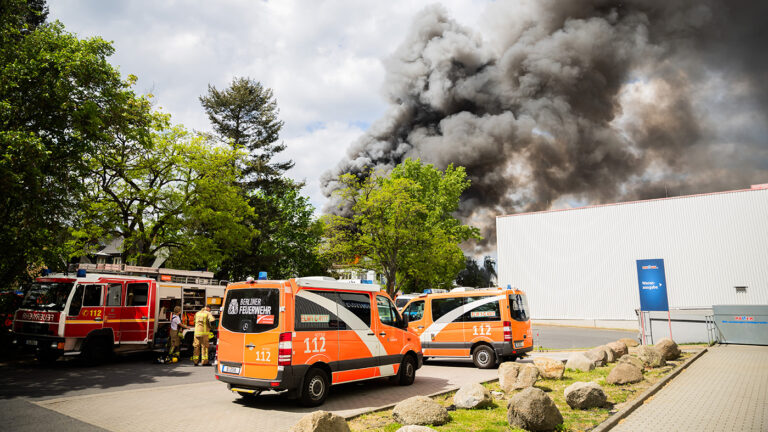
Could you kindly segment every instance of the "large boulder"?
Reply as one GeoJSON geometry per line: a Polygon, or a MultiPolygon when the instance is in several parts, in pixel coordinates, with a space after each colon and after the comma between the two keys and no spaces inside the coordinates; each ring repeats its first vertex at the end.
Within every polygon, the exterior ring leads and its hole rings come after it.
{"type": "Polygon", "coordinates": [[[291,432],[350,432],[350,429],[345,419],[338,415],[325,411],[316,411],[302,417],[291,429],[291,432]]]}
{"type": "Polygon", "coordinates": [[[624,343],[628,348],[636,347],[640,344],[639,343],[636,339],[628,338],[622,338],[618,341],[624,343]]]}
{"type": "Polygon", "coordinates": [[[628,349],[627,345],[620,341],[614,341],[605,345],[613,351],[614,356],[617,361],[624,355],[628,354],[628,349]]]}
{"type": "Polygon", "coordinates": [[[643,374],[641,369],[629,363],[619,363],[612,369],[606,378],[606,382],[613,384],[626,384],[639,382],[643,380],[643,374]]]}
{"type": "Polygon", "coordinates": [[[533,364],[520,364],[512,362],[503,362],[499,368],[499,381],[501,389],[508,393],[511,391],[533,386],[537,381],[539,374],[538,369],[533,364]]]}
{"type": "Polygon", "coordinates": [[[562,379],[564,373],[565,367],[562,361],[555,360],[550,358],[543,357],[539,358],[536,358],[532,361],[538,370],[540,376],[546,379],[562,379]]]}
{"type": "Polygon", "coordinates": [[[601,386],[593,382],[576,382],[568,386],[564,391],[564,395],[569,406],[574,409],[587,409],[595,407],[600,407],[604,406],[607,400],[607,396],[601,386]]]}
{"type": "Polygon", "coordinates": [[[480,384],[478,383],[472,383],[461,387],[454,396],[453,400],[456,407],[468,409],[477,408],[483,408],[493,404],[493,399],[489,390],[480,384]]]}
{"type": "Polygon", "coordinates": [[[661,353],[661,352],[652,346],[644,345],[640,346],[637,352],[637,356],[644,364],[647,367],[655,368],[665,366],[666,362],[661,353]]]}
{"type": "Polygon", "coordinates": [[[426,396],[415,396],[402,401],[395,406],[393,412],[393,416],[396,421],[404,425],[441,425],[451,420],[446,408],[426,396]]]}
{"type": "Polygon", "coordinates": [[[395,432],[437,432],[436,430],[426,426],[416,425],[406,425],[396,430],[398,431],[395,432]]]}
{"type": "Polygon", "coordinates": [[[603,349],[599,347],[596,347],[586,352],[585,354],[592,362],[595,367],[599,367],[604,366],[607,362],[607,355],[603,349]]]}
{"type": "Polygon", "coordinates": [[[569,357],[565,365],[565,368],[585,372],[589,372],[595,368],[594,362],[584,353],[578,352],[573,352],[569,357]]]}
{"type": "Polygon", "coordinates": [[[611,363],[615,362],[617,358],[614,353],[613,350],[606,345],[602,345],[597,348],[604,351],[606,355],[606,363],[611,363]]]}
{"type": "Polygon", "coordinates": [[[531,431],[552,431],[563,422],[563,417],[555,404],[549,396],[542,390],[534,387],[529,387],[514,395],[510,400],[507,415],[508,423],[514,428],[519,428],[531,431]]]}
{"type": "Polygon", "coordinates": [[[680,357],[681,351],[676,343],[672,340],[668,338],[664,338],[659,341],[655,346],[655,347],[661,354],[664,360],[674,360],[680,357]]]}
{"type": "Polygon", "coordinates": [[[637,357],[633,355],[626,354],[619,358],[618,362],[620,363],[624,363],[631,364],[639,369],[643,369],[645,366],[643,362],[637,357]]]}

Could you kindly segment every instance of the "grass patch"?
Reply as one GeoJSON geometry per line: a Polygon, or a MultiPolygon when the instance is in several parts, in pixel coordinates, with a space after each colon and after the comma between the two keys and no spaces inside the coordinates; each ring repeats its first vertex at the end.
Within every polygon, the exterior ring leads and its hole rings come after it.
{"type": "MultiPolygon", "coordinates": [[[[606,377],[615,364],[597,368],[589,372],[582,372],[566,370],[562,380],[554,380],[538,379],[536,386],[546,392],[555,402],[564,418],[564,423],[559,430],[566,431],[584,431],[595,427],[621,408],[623,404],[634,399],[693,354],[683,353],[681,358],[662,368],[645,370],[643,382],[629,385],[612,385],[605,382],[606,377]],[[612,407],[596,408],[585,410],[573,410],[567,405],[564,395],[565,388],[577,381],[593,381],[602,386],[612,407]]],[[[522,430],[510,428],[507,422],[507,402],[514,392],[495,402],[495,406],[477,410],[458,409],[450,412],[452,420],[447,424],[440,426],[431,426],[438,431],[459,432],[463,431],[478,432],[495,432],[500,431],[517,432],[522,430]]],[[[368,431],[391,432],[397,431],[402,425],[393,421],[391,409],[359,416],[350,421],[349,425],[352,431],[368,431]]],[[[440,404],[447,407],[452,405],[454,392],[433,398],[440,404]]],[[[491,391],[501,391],[498,381],[482,384],[491,391]]]]}

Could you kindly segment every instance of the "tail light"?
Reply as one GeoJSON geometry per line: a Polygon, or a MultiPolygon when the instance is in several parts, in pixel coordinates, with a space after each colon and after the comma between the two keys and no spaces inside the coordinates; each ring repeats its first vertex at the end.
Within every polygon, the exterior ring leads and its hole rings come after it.
{"type": "Polygon", "coordinates": [[[510,342],[512,341],[512,337],[511,322],[507,321],[503,321],[503,331],[504,341],[506,342],[510,342]]]}
{"type": "Polygon", "coordinates": [[[292,332],[286,332],[279,335],[278,356],[278,366],[290,366],[292,361],[292,332]]]}

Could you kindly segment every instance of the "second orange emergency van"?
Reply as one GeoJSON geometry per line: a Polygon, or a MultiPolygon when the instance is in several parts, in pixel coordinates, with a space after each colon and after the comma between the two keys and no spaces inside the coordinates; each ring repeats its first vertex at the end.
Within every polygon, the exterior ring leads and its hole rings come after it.
{"type": "Polygon", "coordinates": [[[226,290],[219,327],[217,379],[228,384],[230,389],[244,396],[257,395],[264,390],[289,391],[289,396],[297,398],[305,405],[316,406],[324,401],[332,384],[386,377],[391,377],[401,385],[413,384],[416,370],[422,366],[422,352],[418,335],[408,330],[407,321],[402,318],[391,299],[377,285],[344,283],[328,278],[313,277],[280,281],[252,280],[228,285],[226,290]]]}
{"type": "Polygon", "coordinates": [[[410,328],[420,336],[424,357],[471,357],[477,368],[492,368],[505,359],[513,360],[533,349],[533,340],[526,296],[521,290],[495,288],[489,289],[462,288],[447,293],[427,294],[411,300],[404,308],[403,315],[408,318],[410,328]]]}

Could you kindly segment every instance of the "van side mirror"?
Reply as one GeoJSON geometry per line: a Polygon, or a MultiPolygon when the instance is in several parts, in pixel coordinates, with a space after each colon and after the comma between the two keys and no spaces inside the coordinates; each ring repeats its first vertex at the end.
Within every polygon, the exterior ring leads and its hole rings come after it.
{"type": "Polygon", "coordinates": [[[402,327],[403,329],[407,329],[408,328],[409,320],[409,314],[405,313],[403,313],[402,316],[402,327]]]}

